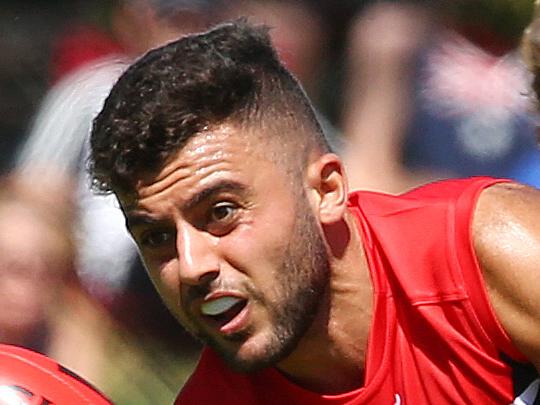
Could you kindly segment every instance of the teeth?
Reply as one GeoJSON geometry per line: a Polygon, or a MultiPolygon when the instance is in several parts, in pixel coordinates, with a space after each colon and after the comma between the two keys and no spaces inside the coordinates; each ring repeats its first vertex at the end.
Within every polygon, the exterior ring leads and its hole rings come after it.
{"type": "Polygon", "coordinates": [[[227,311],[233,307],[233,306],[242,301],[242,299],[229,296],[218,298],[217,299],[206,302],[201,305],[201,312],[205,315],[214,316],[219,315],[227,311]]]}

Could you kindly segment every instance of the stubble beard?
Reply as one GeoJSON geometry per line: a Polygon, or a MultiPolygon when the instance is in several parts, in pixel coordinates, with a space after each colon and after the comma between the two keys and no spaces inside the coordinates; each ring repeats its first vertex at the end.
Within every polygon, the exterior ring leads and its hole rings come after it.
{"type": "MultiPolygon", "coordinates": [[[[329,261],[325,244],[311,209],[305,200],[299,203],[297,222],[274,287],[274,294],[281,299],[276,303],[270,303],[262,296],[255,291],[250,292],[252,297],[267,308],[272,326],[271,330],[257,354],[248,359],[239,357],[238,352],[225,351],[218,341],[212,338],[204,339],[206,343],[222,356],[226,363],[236,371],[245,372],[253,372],[274,365],[292,353],[311,325],[318,311],[328,284],[329,276],[329,261]]],[[[240,344],[251,337],[251,331],[249,330],[232,338],[240,344]]]]}

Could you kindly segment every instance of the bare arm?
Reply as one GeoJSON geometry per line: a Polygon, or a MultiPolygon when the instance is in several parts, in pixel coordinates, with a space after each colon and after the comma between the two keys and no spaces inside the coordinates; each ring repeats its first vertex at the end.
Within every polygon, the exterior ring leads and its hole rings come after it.
{"type": "Polygon", "coordinates": [[[473,225],[473,234],[475,249],[484,274],[489,296],[497,317],[517,348],[540,370],[540,191],[535,189],[515,184],[500,184],[483,191],[476,210],[473,225]]]}

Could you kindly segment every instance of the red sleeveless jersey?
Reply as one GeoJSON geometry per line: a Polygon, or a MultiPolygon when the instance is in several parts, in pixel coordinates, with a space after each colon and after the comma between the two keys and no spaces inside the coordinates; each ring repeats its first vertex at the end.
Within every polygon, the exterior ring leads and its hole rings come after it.
{"type": "MultiPolygon", "coordinates": [[[[538,390],[537,374],[533,367],[518,360],[523,358],[513,346],[492,311],[471,241],[471,220],[478,196],[483,189],[501,180],[486,178],[444,181],[424,186],[397,197],[369,192],[354,192],[349,197],[349,209],[354,213],[361,231],[374,287],[374,315],[368,345],[364,386],[354,391],[338,395],[324,395],[305,390],[293,384],[273,368],[250,374],[233,373],[209,348],[204,351],[196,370],[179,395],[175,405],[301,404],[312,405],[402,405],[511,404],[519,395],[518,404],[533,404],[538,390]]],[[[329,369],[328,378],[333,378],[329,369]]]]}

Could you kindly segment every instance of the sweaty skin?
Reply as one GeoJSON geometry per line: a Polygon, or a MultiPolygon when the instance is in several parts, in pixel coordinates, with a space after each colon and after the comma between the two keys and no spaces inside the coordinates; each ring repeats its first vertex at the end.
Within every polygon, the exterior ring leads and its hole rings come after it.
{"type": "Polygon", "coordinates": [[[273,154],[254,144],[246,134],[232,126],[223,126],[195,136],[155,174],[148,173],[137,185],[135,201],[120,197],[129,228],[140,248],[151,277],[166,304],[184,327],[210,345],[236,368],[252,370],[277,362],[279,369],[293,380],[309,389],[328,392],[346,391],[361,385],[367,338],[370,329],[372,292],[359,234],[353,218],[346,208],[347,188],[339,159],[333,154],[314,153],[302,179],[291,179],[286,170],[267,157],[273,154]],[[212,311],[235,302],[240,302],[220,317],[207,317],[203,312],[205,303],[212,302],[212,311]],[[333,369],[334,378],[327,382],[327,369],[333,369]]]}
{"type": "Polygon", "coordinates": [[[483,271],[491,303],[500,322],[518,349],[540,370],[540,295],[536,292],[540,282],[540,210],[540,191],[521,185],[505,183],[493,186],[482,193],[474,217],[473,226],[474,246],[483,271]]]}

